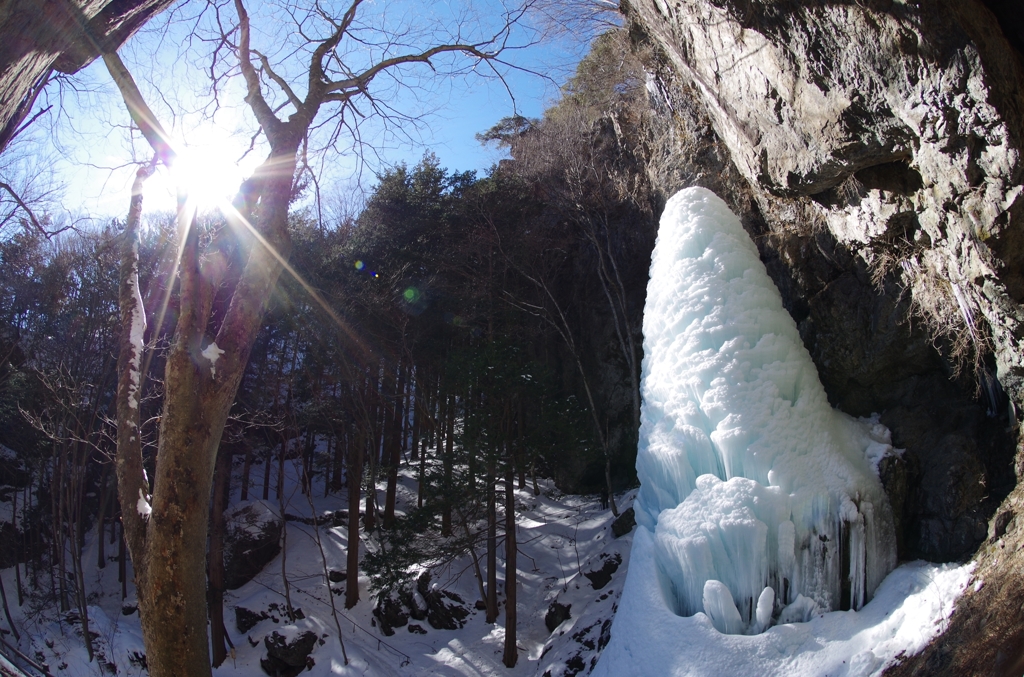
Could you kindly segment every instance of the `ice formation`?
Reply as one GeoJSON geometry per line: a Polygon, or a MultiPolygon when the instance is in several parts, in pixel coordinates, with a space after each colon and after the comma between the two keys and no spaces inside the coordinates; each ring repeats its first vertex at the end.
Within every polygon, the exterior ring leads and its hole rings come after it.
{"type": "Polygon", "coordinates": [[[654,535],[654,560],[667,607],[682,617],[704,612],[721,633],[756,634],[777,623],[804,621],[817,612],[861,608],[896,563],[891,509],[871,464],[888,446],[877,420],[857,421],[831,408],[795,324],[739,221],[716,195],[704,189],[687,189],[668,201],[652,260],[644,322],[645,352],[642,374],[643,407],[637,470],[642,484],[636,503],[637,522],[654,535]]]}

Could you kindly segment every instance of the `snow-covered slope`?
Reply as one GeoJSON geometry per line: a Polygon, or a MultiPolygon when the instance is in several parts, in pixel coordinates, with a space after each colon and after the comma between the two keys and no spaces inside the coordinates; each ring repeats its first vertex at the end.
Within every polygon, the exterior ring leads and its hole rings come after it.
{"type": "MultiPolygon", "coordinates": [[[[499,595],[499,622],[489,626],[474,605],[479,596],[468,557],[432,574],[431,586],[456,595],[469,614],[460,630],[440,630],[414,618],[385,636],[374,615],[374,601],[365,576],[361,577],[360,603],[352,610],[344,610],[344,582],[327,583],[323,574],[324,565],[314,538],[311,515],[348,509],[344,496],[314,496],[312,509],[300,489],[300,467],[289,462],[284,504],[287,521],[286,548],[251,581],[225,595],[225,627],[235,650],[214,675],[254,677],[265,675],[259,663],[267,654],[263,639],[275,632],[290,639],[310,630],[323,642],[313,646],[311,667],[302,675],[370,675],[374,677],[433,675],[570,677],[589,673],[606,641],[627,568],[631,535],[615,538],[610,527],[614,518],[597,497],[562,495],[550,481],[540,480],[541,496],[534,496],[531,490],[516,490],[519,554],[517,575],[519,664],[511,671],[501,663],[504,634],[504,595],[499,595]],[[568,616],[552,632],[545,625],[546,616],[554,601],[567,608],[568,616]],[[345,665],[328,597],[333,589],[349,663],[345,665]],[[286,577],[293,606],[300,609],[303,617],[290,624],[285,616],[284,581],[286,577]],[[236,624],[236,607],[252,612],[244,632],[236,624]]],[[[15,621],[23,631],[19,649],[61,676],[144,675],[144,653],[131,583],[123,606],[114,556],[104,569],[96,568],[96,530],[91,531],[83,555],[90,601],[89,617],[97,658],[89,662],[76,612],[60,615],[42,595],[31,596],[21,608],[10,594],[15,621]]],[[[343,571],[348,546],[346,529],[329,523],[319,528],[329,571],[343,571]]],[[[415,470],[402,470],[398,505],[415,505],[415,470]]],[[[17,588],[13,568],[0,572],[9,593],[17,588]]],[[[499,546],[499,592],[504,588],[503,555],[499,546]]],[[[632,493],[616,498],[625,509],[632,502],[632,493]]],[[[239,508],[236,474],[232,505],[239,508]]],[[[267,503],[276,511],[279,504],[272,498],[267,503]]],[[[106,551],[116,556],[116,544],[106,551]]]]}

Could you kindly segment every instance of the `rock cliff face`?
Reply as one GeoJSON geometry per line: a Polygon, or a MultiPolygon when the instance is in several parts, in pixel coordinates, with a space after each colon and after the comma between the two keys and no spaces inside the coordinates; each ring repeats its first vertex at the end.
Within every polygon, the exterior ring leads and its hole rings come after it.
{"type": "Polygon", "coordinates": [[[1024,613],[1020,608],[1024,554],[1012,548],[1018,493],[1014,459],[1024,392],[1024,78],[1018,15],[1006,3],[752,0],[630,0],[624,7],[634,40],[655,46],[650,87],[668,125],[674,151],[651,171],[665,195],[685,185],[705,185],[726,198],[755,239],[817,365],[832,403],[852,415],[880,412],[906,459],[883,473],[897,517],[901,557],[949,561],[977,556],[989,582],[961,603],[964,618],[975,607],[983,617],[1002,617],[968,642],[956,644],[957,621],[945,643],[956,648],[927,658],[930,673],[966,674],[970,655],[1010,670],[1018,658],[1024,613]]]}

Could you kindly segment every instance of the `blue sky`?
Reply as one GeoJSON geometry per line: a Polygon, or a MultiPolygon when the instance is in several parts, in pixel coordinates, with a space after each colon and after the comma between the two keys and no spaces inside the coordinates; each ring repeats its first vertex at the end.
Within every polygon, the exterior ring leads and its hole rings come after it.
{"type": "MultiPolygon", "coordinates": [[[[348,191],[357,166],[363,187],[372,186],[374,173],[399,162],[414,164],[429,150],[437,155],[448,169],[484,171],[503,156],[494,148],[481,146],[473,136],[514,112],[535,118],[558,96],[558,87],[573,70],[586,48],[576,37],[564,36],[514,52],[509,59],[526,70],[506,70],[505,82],[472,74],[451,78],[423,78],[416,90],[397,92],[388,101],[404,112],[425,114],[421,126],[398,125],[399,134],[385,134],[370,126],[369,151],[360,166],[350,142],[344,140],[318,158],[324,190],[348,191]]],[[[212,119],[187,112],[210,102],[202,92],[209,87],[201,71],[205,63],[181,34],[181,25],[160,19],[137,36],[120,52],[159,118],[183,144],[196,149],[197,172],[208,187],[237,183],[233,168],[215,168],[209,149],[231,165],[248,147],[253,128],[238,82],[231,82],[221,93],[222,107],[212,119]]],[[[144,142],[127,131],[128,115],[101,61],[74,78],[62,97],[65,113],[47,134],[58,142],[57,172],[73,210],[104,218],[124,216],[134,170],[133,161],[143,160],[151,154],[144,142]]],[[[372,12],[386,9],[411,25],[461,10],[461,3],[440,3],[425,11],[419,2],[367,2],[369,21],[384,21],[384,14],[374,17],[372,12]]],[[[170,178],[157,176],[146,185],[146,204],[151,209],[164,210],[174,207],[170,178]]],[[[263,5],[250,1],[254,27],[253,46],[278,51],[284,69],[289,39],[255,31],[263,5]]],[[[261,159],[264,151],[258,147],[243,163],[243,176],[261,159]]],[[[493,0],[485,0],[480,15],[493,19],[493,0]]],[[[533,39],[523,31],[514,37],[522,43],[533,39]]],[[[424,67],[417,67],[412,77],[431,73],[424,67]]],[[[55,102],[59,93],[50,90],[48,101],[55,102]]],[[[362,55],[353,51],[350,56],[357,61],[362,55]]],[[[163,18],[182,20],[182,15],[163,18]]]]}

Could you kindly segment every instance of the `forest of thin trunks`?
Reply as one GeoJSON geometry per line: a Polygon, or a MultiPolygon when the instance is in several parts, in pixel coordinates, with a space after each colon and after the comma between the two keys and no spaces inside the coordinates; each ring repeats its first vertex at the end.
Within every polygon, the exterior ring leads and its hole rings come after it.
{"type": "MultiPolygon", "coordinates": [[[[348,494],[349,543],[358,543],[360,530],[379,533],[386,556],[359,563],[357,547],[349,552],[348,577],[367,569],[377,591],[401,585],[416,564],[472,553],[489,619],[497,614],[494,582],[499,506],[539,475],[553,478],[562,489],[610,495],[634,482],[635,435],[639,424],[639,321],[653,235],[654,197],[641,177],[646,102],[638,65],[628,59],[597,79],[590,70],[605,57],[599,52],[566,88],[562,101],[541,120],[508,119],[484,137],[510,149],[513,156],[483,177],[446,171],[429,153],[415,168],[400,166],[383,174],[358,213],[324,219],[319,208],[298,209],[291,218],[291,269],[280,280],[250,357],[220,446],[212,500],[211,552],[218,552],[228,496],[281,501],[287,460],[301,464],[303,493],[348,494]],[[400,468],[416,476],[416,509],[395,511],[400,468]]],[[[31,228],[7,224],[0,242],[0,483],[14,510],[0,532],[0,569],[16,563],[18,604],[29,594],[47,606],[87,613],[82,556],[87,532],[101,533],[95,566],[116,562],[127,594],[125,545],[119,527],[120,506],[113,469],[119,320],[117,276],[121,226],[117,223],[48,238],[31,228]]],[[[178,308],[175,254],[179,248],[173,215],[147,217],[140,249],[140,284],[148,323],[140,403],[144,463],[153,478],[166,355],[178,308]]],[[[223,593],[223,561],[209,559],[210,601],[215,610],[223,593]]],[[[210,243],[225,223],[214,213],[200,219],[201,243],[210,243]]],[[[200,266],[227,266],[210,274],[228,278],[241,262],[209,257],[200,266]]],[[[360,587],[349,584],[345,606],[354,605],[360,587]]],[[[216,297],[212,313],[224,313],[226,300],[216,297]]],[[[618,34],[602,47],[617,51],[618,34]]]]}

